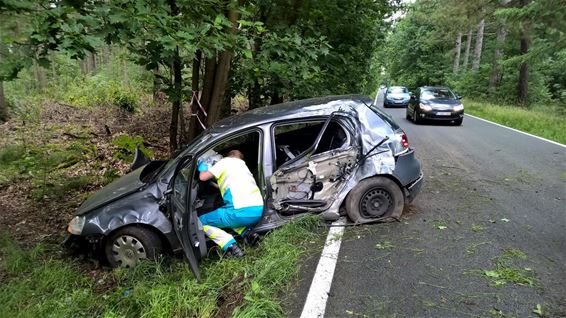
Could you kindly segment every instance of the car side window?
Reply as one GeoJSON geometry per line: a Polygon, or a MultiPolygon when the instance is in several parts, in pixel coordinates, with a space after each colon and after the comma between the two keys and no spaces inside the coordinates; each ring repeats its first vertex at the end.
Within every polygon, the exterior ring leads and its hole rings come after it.
{"type": "MultiPolygon", "coordinates": [[[[276,168],[300,155],[313,145],[325,122],[324,120],[315,120],[317,121],[286,123],[276,125],[273,131],[275,150],[275,158],[276,168]]],[[[331,150],[340,148],[347,144],[348,138],[348,134],[340,124],[335,121],[331,121],[323,134],[317,149],[313,155],[323,153],[331,150]]]]}

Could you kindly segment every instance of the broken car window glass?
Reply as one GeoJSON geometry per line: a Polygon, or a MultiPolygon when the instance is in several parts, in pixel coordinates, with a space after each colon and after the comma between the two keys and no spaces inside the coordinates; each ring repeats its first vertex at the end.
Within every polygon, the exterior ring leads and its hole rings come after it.
{"type": "MultiPolygon", "coordinates": [[[[315,121],[298,123],[284,124],[276,126],[274,130],[274,134],[276,150],[275,155],[277,168],[288,161],[293,159],[301,154],[312,146],[324,125],[324,121],[315,121]]],[[[340,148],[347,143],[348,136],[343,128],[337,122],[333,121],[329,123],[324,133],[316,151],[313,155],[325,152],[334,149],[340,148]]]]}

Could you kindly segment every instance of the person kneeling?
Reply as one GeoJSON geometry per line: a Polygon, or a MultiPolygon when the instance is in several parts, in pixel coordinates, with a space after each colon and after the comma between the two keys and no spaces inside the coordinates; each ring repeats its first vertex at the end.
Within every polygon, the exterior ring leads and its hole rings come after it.
{"type": "Polygon", "coordinates": [[[220,189],[225,205],[215,210],[198,217],[203,225],[203,229],[207,236],[211,239],[225,251],[229,256],[238,257],[245,256],[232,236],[221,228],[232,228],[236,233],[241,234],[252,226],[259,222],[262,216],[264,207],[263,200],[259,189],[249,169],[243,160],[243,154],[237,150],[232,150],[223,158],[211,167],[201,161],[198,166],[200,181],[207,181],[215,178],[220,189]]]}

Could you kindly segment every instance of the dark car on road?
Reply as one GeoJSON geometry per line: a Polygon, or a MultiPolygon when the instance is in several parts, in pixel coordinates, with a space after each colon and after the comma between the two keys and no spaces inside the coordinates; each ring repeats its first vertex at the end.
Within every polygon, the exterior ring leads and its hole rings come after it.
{"type": "Polygon", "coordinates": [[[455,94],[452,90],[447,87],[434,87],[427,86],[418,88],[415,95],[411,96],[410,103],[406,110],[406,118],[417,124],[426,120],[431,120],[449,122],[455,125],[461,125],[464,117],[464,107],[461,101],[461,97],[455,94]]]}
{"type": "Polygon", "coordinates": [[[410,95],[409,91],[406,87],[400,86],[392,86],[387,88],[384,95],[384,107],[407,107],[410,99],[410,95]]]}
{"type": "Polygon", "coordinates": [[[143,165],[105,187],[83,203],[69,224],[67,244],[73,246],[88,246],[101,252],[110,265],[129,267],[146,258],[153,258],[163,253],[183,251],[198,278],[198,260],[207,255],[207,243],[198,216],[213,210],[224,204],[219,191],[212,183],[199,181],[196,162],[211,152],[223,154],[235,149],[240,150],[262,193],[265,203],[263,218],[251,231],[260,234],[278,227],[297,217],[311,213],[320,213],[323,219],[329,221],[338,219],[342,210],[354,223],[366,223],[400,217],[405,205],[415,197],[420,189],[422,176],[420,164],[408,143],[406,135],[394,121],[372,104],[369,98],[361,96],[335,96],[293,102],[255,109],[223,120],[208,128],[172,159],[165,161],[152,161],[143,165]]]}

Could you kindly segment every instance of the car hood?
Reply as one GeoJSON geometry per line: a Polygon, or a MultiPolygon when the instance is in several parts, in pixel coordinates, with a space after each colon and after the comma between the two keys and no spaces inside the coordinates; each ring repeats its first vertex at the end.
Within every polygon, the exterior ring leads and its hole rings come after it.
{"type": "Polygon", "coordinates": [[[437,99],[438,100],[422,100],[421,103],[431,106],[433,108],[437,108],[442,109],[451,108],[454,106],[461,104],[461,101],[456,99],[445,100],[441,100],[437,99]]]}
{"type": "Polygon", "coordinates": [[[139,190],[147,184],[140,180],[140,176],[145,166],[143,166],[114,181],[89,197],[86,201],[81,204],[76,213],[77,215],[81,215],[117,200],[139,190]]]}

